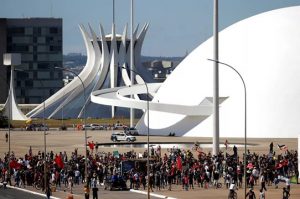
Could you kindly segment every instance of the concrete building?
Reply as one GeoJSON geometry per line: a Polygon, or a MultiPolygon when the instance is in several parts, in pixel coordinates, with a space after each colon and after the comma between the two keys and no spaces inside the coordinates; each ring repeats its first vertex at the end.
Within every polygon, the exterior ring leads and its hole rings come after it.
{"type": "MultiPolygon", "coordinates": [[[[141,77],[147,82],[152,80],[151,75],[147,76],[148,72],[144,67],[141,67],[141,51],[144,38],[148,29],[148,24],[146,23],[138,33],[138,25],[134,31],[134,41],[131,41],[127,35],[127,27],[126,25],[122,34],[116,34],[114,23],[112,26],[112,34],[105,34],[103,27],[100,23],[100,33],[98,36],[91,26],[89,25],[90,35],[84,25],[80,25],[79,27],[82,34],[87,51],[87,58],[86,63],[83,69],[74,80],[69,83],[45,101],[45,114],[47,118],[75,118],[90,117],[95,118],[120,117],[129,115],[129,110],[127,109],[111,106],[104,106],[92,103],[91,102],[89,97],[91,92],[99,89],[104,90],[108,88],[114,88],[122,85],[131,86],[130,71],[127,69],[130,68],[130,60],[131,52],[130,43],[134,43],[134,62],[135,70],[139,74],[134,74],[132,78],[138,83],[142,83],[143,81],[141,77]]],[[[42,103],[26,115],[28,117],[33,118],[42,116],[44,112],[43,103],[42,103]]],[[[136,116],[142,111],[137,111],[136,116]]]]}
{"type": "Polygon", "coordinates": [[[3,53],[21,53],[22,64],[18,68],[26,72],[16,71],[15,74],[15,90],[17,103],[26,104],[35,104],[40,103],[51,96],[63,86],[62,80],[63,76],[62,71],[58,70],[54,70],[54,67],[62,67],[62,30],[62,19],[56,18],[16,18],[12,19],[2,18],[0,20],[0,66],[0,103],[5,103],[6,98],[7,98],[10,75],[10,69],[3,65],[3,53]]]}
{"type": "MultiPolygon", "coordinates": [[[[243,84],[238,74],[231,68],[223,64],[219,64],[220,137],[228,138],[233,137],[245,137],[245,125],[247,130],[247,137],[256,138],[297,138],[299,134],[300,102],[300,86],[299,82],[300,76],[300,60],[298,54],[300,43],[299,37],[300,33],[299,21],[300,15],[300,5],[266,12],[243,20],[226,28],[219,33],[219,60],[233,66],[244,79],[247,91],[246,96],[243,84]],[[247,127],[245,123],[245,106],[247,107],[247,127]]],[[[159,85],[149,83],[147,91],[142,83],[129,87],[120,87],[109,90],[92,92],[91,99],[94,103],[149,110],[149,119],[147,111],[137,124],[137,128],[141,134],[147,134],[149,128],[150,135],[169,135],[172,131],[176,136],[213,137],[213,123],[212,119],[213,109],[213,62],[207,60],[213,57],[213,39],[210,38],[195,49],[181,62],[163,84],[159,85]],[[127,98],[133,94],[142,94],[148,92],[155,96],[149,103],[143,100],[127,98]]]]}

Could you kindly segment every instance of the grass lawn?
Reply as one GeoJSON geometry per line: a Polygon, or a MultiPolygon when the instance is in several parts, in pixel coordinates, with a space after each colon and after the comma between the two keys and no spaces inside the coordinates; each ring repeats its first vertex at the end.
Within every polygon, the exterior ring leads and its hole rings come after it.
{"type": "MultiPolygon", "coordinates": [[[[118,122],[128,126],[130,123],[130,119],[128,118],[103,118],[97,119],[91,118],[87,118],[87,124],[94,123],[102,125],[112,125],[118,122]]],[[[79,124],[84,124],[84,119],[65,119],[62,121],[63,120],[51,119],[46,119],[45,122],[50,128],[56,128],[62,126],[62,124],[67,125],[65,126],[72,127],[74,123],[76,125],[79,124]]],[[[26,125],[26,121],[12,121],[11,123],[14,128],[24,128],[26,125]]],[[[30,122],[33,123],[43,123],[43,119],[41,118],[37,119],[34,119],[30,122]]],[[[138,120],[137,118],[134,123],[136,124],[138,120]]]]}

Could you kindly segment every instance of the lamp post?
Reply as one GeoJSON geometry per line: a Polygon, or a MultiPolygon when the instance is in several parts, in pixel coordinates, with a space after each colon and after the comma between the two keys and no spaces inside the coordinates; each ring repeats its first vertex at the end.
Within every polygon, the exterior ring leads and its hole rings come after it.
{"type": "MultiPolygon", "coordinates": [[[[131,72],[136,74],[140,76],[143,81],[146,88],[147,94],[147,198],[150,199],[150,188],[149,184],[150,172],[149,155],[150,154],[149,151],[149,129],[150,131],[149,126],[149,91],[148,86],[146,82],[138,72],[134,70],[124,67],[120,67],[127,70],[130,70],[131,72]]],[[[133,76],[130,77],[133,79],[133,76]]]]}
{"type": "MultiPolygon", "coordinates": [[[[8,146],[9,144],[8,149],[9,147],[8,154],[8,172],[9,178],[11,181],[11,174],[10,161],[11,145],[11,124],[10,124],[12,120],[12,97],[14,97],[10,95],[12,95],[10,92],[9,101],[9,107],[8,116],[9,114],[8,123],[8,146]]],[[[11,79],[12,79],[10,83],[10,91],[11,93],[13,88],[14,74],[14,69],[12,64],[11,66],[11,79]]]]}
{"type": "MultiPolygon", "coordinates": [[[[131,0],[131,33],[130,50],[130,78],[131,86],[134,85],[134,80],[133,75],[134,77],[133,73],[135,73],[134,70],[134,39],[133,34],[134,34],[133,30],[134,18],[134,0],[131,0]]],[[[130,127],[133,127],[135,112],[133,108],[131,108],[130,111],[130,127]]],[[[131,94],[131,98],[134,98],[133,94],[132,96],[131,94]]]]}
{"type": "MultiPolygon", "coordinates": [[[[219,69],[218,62],[214,62],[213,73],[213,155],[218,155],[219,151],[219,69]]],[[[218,33],[219,35],[218,26],[219,22],[218,18],[218,0],[214,0],[213,21],[213,59],[215,60],[219,60],[219,38],[218,33]]]]}
{"type": "MultiPolygon", "coordinates": [[[[47,179],[47,166],[46,161],[47,163],[46,154],[47,154],[46,147],[47,146],[46,143],[46,133],[45,116],[45,98],[43,101],[43,131],[44,147],[44,186],[46,190],[48,184],[47,179]]],[[[20,69],[15,69],[13,70],[21,72],[26,73],[28,74],[29,73],[25,71],[20,69]]],[[[45,89],[43,82],[40,80],[38,80],[44,89],[45,89]]],[[[44,94],[44,98],[45,97],[45,93],[44,91],[46,90],[43,90],[44,94]]]]}
{"type": "Polygon", "coordinates": [[[21,63],[21,54],[17,53],[7,53],[3,54],[3,65],[10,65],[11,67],[11,73],[10,86],[10,90],[8,98],[8,139],[8,172],[9,178],[11,177],[10,170],[10,164],[11,140],[10,134],[11,132],[11,127],[10,123],[13,117],[12,116],[12,101],[14,98],[14,91],[13,93],[14,87],[14,66],[22,64],[21,63]]]}
{"type": "Polygon", "coordinates": [[[240,78],[243,84],[244,90],[244,125],[244,176],[245,180],[244,178],[245,185],[244,183],[245,191],[245,199],[246,197],[247,187],[246,174],[247,162],[246,164],[247,144],[247,94],[246,85],[244,80],[240,73],[232,66],[226,63],[218,61],[219,60],[208,59],[208,60],[219,64],[224,65],[230,68],[236,72],[240,78]]]}
{"type": "MultiPolygon", "coordinates": [[[[55,69],[57,69],[70,72],[71,73],[77,77],[80,81],[82,85],[83,89],[84,99],[84,123],[85,127],[86,127],[87,122],[86,121],[86,93],[85,86],[82,80],[78,74],[71,70],[66,68],[59,67],[55,67],[55,69]]],[[[84,138],[85,154],[85,179],[86,185],[88,185],[87,178],[88,173],[87,168],[87,157],[88,159],[87,154],[87,128],[85,128],[84,129],[84,136],[85,134],[84,138]]]]}
{"type": "MultiPolygon", "coordinates": [[[[11,125],[10,123],[12,119],[12,98],[11,93],[9,93],[8,96],[8,133],[6,135],[8,136],[6,137],[8,144],[8,172],[9,178],[11,177],[10,172],[10,159],[11,143],[10,135],[11,131],[11,125]]],[[[12,64],[11,66],[11,79],[15,78],[14,77],[14,68],[12,64]]],[[[12,92],[13,84],[13,82],[11,82],[15,80],[10,80],[10,90],[9,92],[12,92]]],[[[4,83],[7,85],[9,85],[6,82],[4,83]]]]}

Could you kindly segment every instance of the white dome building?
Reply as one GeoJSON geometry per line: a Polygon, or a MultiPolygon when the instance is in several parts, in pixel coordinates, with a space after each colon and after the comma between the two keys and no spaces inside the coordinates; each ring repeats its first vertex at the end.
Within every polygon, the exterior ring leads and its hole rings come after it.
{"type": "MultiPolygon", "coordinates": [[[[299,54],[300,44],[300,6],[275,10],[254,16],[239,22],[221,31],[219,35],[219,60],[235,67],[244,78],[247,89],[247,129],[248,137],[296,138],[300,133],[300,58],[299,54]]],[[[213,95],[213,62],[206,60],[213,57],[212,40],[211,38],[198,47],[182,61],[159,89],[152,102],[193,106],[198,105],[204,100],[213,95]]],[[[244,133],[244,92],[243,85],[238,75],[230,67],[219,64],[219,97],[228,97],[220,106],[220,137],[242,137],[244,133]]],[[[168,134],[173,131],[177,135],[190,136],[209,137],[213,136],[212,127],[212,116],[188,116],[180,114],[168,113],[157,111],[150,111],[150,134],[168,134]]],[[[147,131],[147,118],[142,118],[137,126],[142,133],[147,131]]]]}
{"type": "MultiPolygon", "coordinates": [[[[271,138],[296,138],[300,132],[300,58],[298,54],[300,47],[300,6],[275,10],[254,16],[237,23],[220,32],[219,37],[219,60],[233,66],[244,78],[247,90],[247,136],[254,138],[264,137],[271,138]]],[[[212,126],[213,62],[206,60],[213,57],[212,38],[198,47],[184,59],[162,85],[154,84],[148,84],[150,94],[155,96],[149,104],[150,112],[150,134],[157,135],[167,135],[171,132],[179,136],[213,137],[212,126]]],[[[229,67],[219,64],[220,124],[220,137],[244,137],[244,90],[242,82],[237,73],[229,67]]],[[[134,86],[94,91],[91,96],[91,101],[101,104],[142,109],[147,110],[147,102],[138,99],[134,100],[126,97],[132,94],[145,93],[145,85],[140,83],[134,86]]],[[[143,116],[136,126],[142,134],[147,133],[147,114],[143,116]]]]}

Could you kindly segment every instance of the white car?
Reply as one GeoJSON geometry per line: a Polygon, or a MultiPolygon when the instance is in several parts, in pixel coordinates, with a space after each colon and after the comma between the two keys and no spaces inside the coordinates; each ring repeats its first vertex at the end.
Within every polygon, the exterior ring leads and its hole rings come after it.
{"type": "Polygon", "coordinates": [[[96,124],[90,124],[90,125],[92,128],[92,130],[102,130],[105,128],[103,126],[96,124]]]}
{"type": "Polygon", "coordinates": [[[122,124],[118,123],[114,125],[113,128],[115,130],[123,130],[128,127],[122,124]]]}
{"type": "Polygon", "coordinates": [[[132,127],[131,128],[127,128],[125,129],[125,133],[131,135],[137,135],[135,136],[139,135],[139,132],[136,128],[132,127]]]}
{"type": "Polygon", "coordinates": [[[129,135],[125,134],[127,133],[121,132],[115,132],[111,135],[111,139],[113,142],[120,141],[125,141],[132,142],[136,141],[136,137],[129,135]]]}
{"type": "Polygon", "coordinates": [[[85,125],[83,125],[82,128],[82,130],[94,130],[94,128],[89,124],[85,125]]]}

